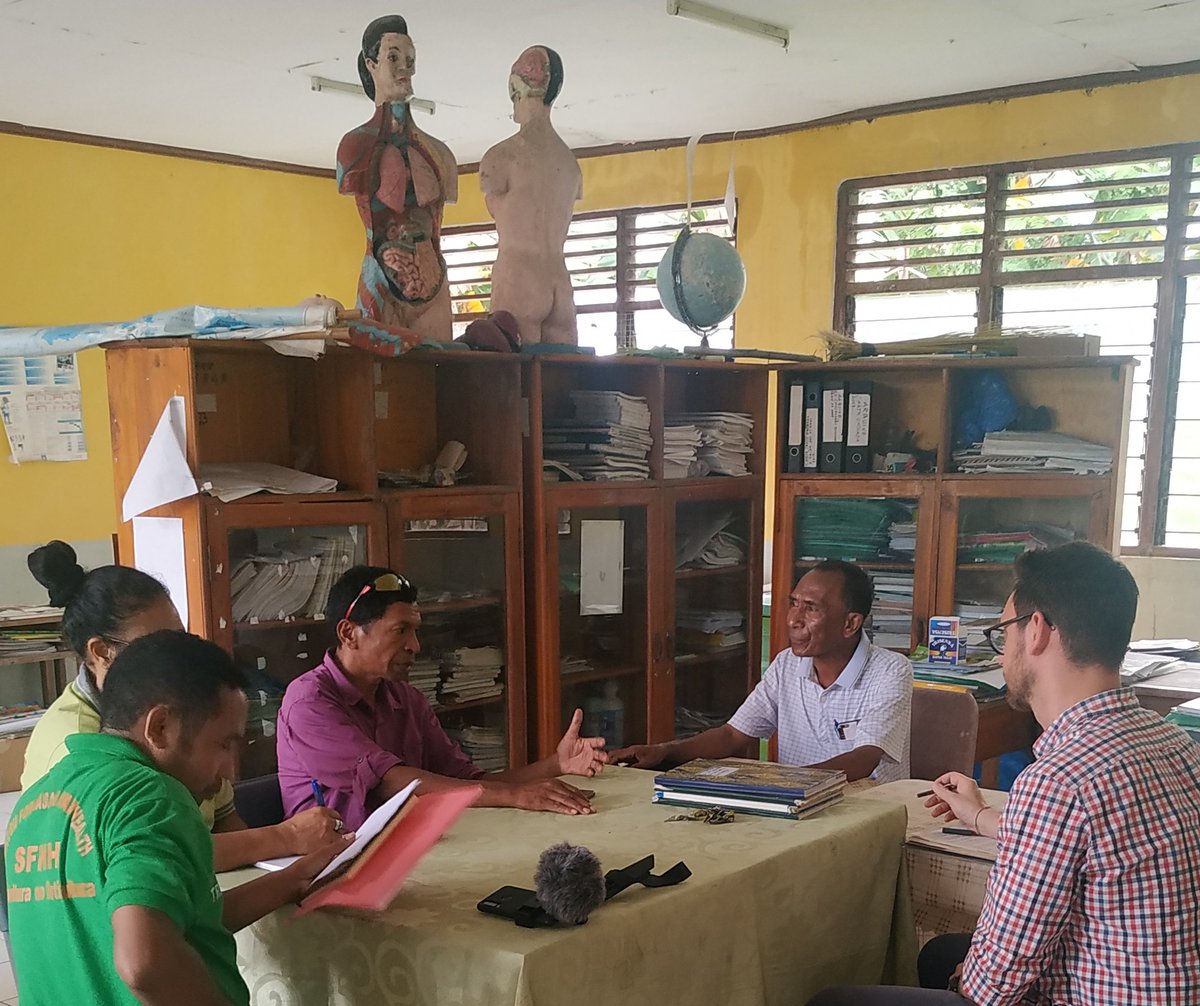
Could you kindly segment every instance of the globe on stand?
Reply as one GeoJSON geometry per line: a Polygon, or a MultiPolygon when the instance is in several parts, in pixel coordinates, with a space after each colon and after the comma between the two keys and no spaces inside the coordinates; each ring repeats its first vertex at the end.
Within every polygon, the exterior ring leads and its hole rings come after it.
{"type": "Polygon", "coordinates": [[[704,233],[694,234],[686,224],[659,263],[656,283],[661,302],[669,314],[701,337],[703,347],[707,347],[707,337],[736,310],[745,292],[745,268],[738,251],[724,239],[713,234],[704,233]]]}

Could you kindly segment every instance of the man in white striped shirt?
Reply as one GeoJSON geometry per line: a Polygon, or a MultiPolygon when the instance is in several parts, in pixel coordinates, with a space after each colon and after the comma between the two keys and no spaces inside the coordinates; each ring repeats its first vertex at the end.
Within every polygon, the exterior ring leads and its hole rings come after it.
{"type": "Polygon", "coordinates": [[[623,748],[608,754],[609,762],[627,762],[638,767],[678,764],[696,758],[722,758],[744,753],[751,740],[779,734],[779,759],[782,763],[844,770],[849,781],[869,777],[883,783],[908,777],[913,669],[906,657],[872,645],[861,628],[870,611],[873,591],[869,576],[856,564],[826,559],[804,574],[788,597],[787,622],[790,647],[777,655],[752,693],[727,723],[684,740],[623,748]]]}

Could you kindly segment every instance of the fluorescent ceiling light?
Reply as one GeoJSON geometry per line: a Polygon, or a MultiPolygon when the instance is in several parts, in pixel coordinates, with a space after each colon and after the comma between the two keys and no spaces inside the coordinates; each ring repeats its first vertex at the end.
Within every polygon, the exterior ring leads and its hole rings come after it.
{"type": "MultiPolygon", "coordinates": [[[[360,97],[366,97],[361,84],[341,81],[314,75],[310,77],[311,89],[316,92],[330,91],[348,94],[360,97]]],[[[432,114],[437,110],[435,101],[413,97],[407,103],[413,108],[432,114]]]]}
{"type": "Polygon", "coordinates": [[[696,0],[667,0],[666,6],[668,15],[680,16],[755,36],[787,49],[790,41],[790,31],[786,28],[719,8],[696,0]]]}

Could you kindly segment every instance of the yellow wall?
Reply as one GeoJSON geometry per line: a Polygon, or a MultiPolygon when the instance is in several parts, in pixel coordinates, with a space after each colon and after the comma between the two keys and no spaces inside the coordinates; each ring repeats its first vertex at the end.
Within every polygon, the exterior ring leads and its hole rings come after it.
{"type": "MultiPolygon", "coordinates": [[[[735,322],[739,346],[813,352],[808,336],[831,323],[838,186],[848,178],[1200,140],[1200,75],[1084,91],[1075,91],[895,116],[730,143],[701,145],[697,150],[693,187],[695,200],[721,198],[725,190],[731,148],[736,156],[736,183],[739,200],[738,245],[747,269],[747,292],[735,322]]],[[[685,150],[673,148],[584,159],[582,163],[584,194],[579,210],[684,202],[686,198],[685,150]]],[[[455,224],[488,220],[474,175],[460,179],[460,202],[448,219],[455,224]]]]}
{"type": "MultiPolygon", "coordinates": [[[[318,290],[350,303],[363,239],[350,201],[337,195],[330,180],[0,134],[0,324],[66,323],[126,317],[193,302],[234,305],[290,303],[318,290]]],[[[739,345],[805,351],[810,333],[831,323],[837,186],[849,177],[1200,139],[1200,75],[903,115],[698,148],[695,198],[719,198],[724,191],[731,147],[736,152],[740,248],[748,268],[748,289],[736,323],[739,345]]],[[[0,546],[63,538],[101,538],[114,530],[111,477],[106,448],[107,410],[100,350],[81,354],[90,459],[87,463],[0,465],[0,546]]],[[[683,148],[584,159],[584,210],[683,201],[686,195],[683,148]]],[[[462,178],[460,203],[446,216],[449,224],[487,220],[474,175],[462,178]]]]}
{"type": "MultiPolygon", "coordinates": [[[[352,304],[363,237],[351,199],[338,196],[332,180],[186,159],[0,134],[0,325],[63,324],[125,319],[194,302],[230,306],[289,304],[318,291],[352,304]]],[[[102,350],[79,354],[88,455],[87,462],[0,464],[0,546],[42,542],[53,537],[75,540],[106,539],[115,529],[106,386],[102,350]]]]}

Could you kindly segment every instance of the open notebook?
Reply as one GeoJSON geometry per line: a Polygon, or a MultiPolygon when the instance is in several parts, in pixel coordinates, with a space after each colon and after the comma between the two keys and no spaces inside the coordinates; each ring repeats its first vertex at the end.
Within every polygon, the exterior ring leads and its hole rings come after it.
{"type": "Polygon", "coordinates": [[[394,900],[407,876],[418,861],[440,838],[466,808],[475,802],[481,791],[480,786],[467,786],[421,795],[413,793],[419,783],[415,781],[378,808],[358,829],[354,842],[336,857],[316,879],[300,905],[297,915],[325,906],[343,906],[382,911],[394,900]]]}

